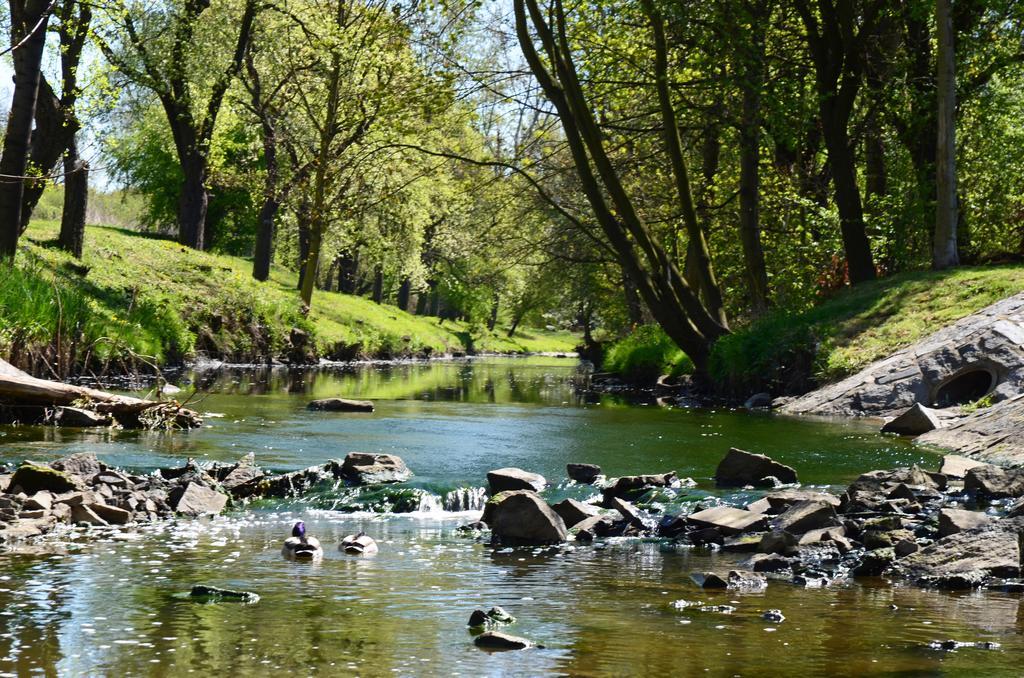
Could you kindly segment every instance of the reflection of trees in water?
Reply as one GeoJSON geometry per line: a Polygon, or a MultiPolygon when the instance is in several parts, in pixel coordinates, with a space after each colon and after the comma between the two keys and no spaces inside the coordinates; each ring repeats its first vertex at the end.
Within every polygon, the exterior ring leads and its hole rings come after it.
{"type": "Polygon", "coordinates": [[[9,592],[0,593],[0,670],[9,665],[11,673],[21,676],[42,674],[48,676],[58,676],[56,667],[64,657],[67,649],[76,652],[76,648],[61,648],[61,627],[71,616],[67,609],[64,586],[25,586],[26,581],[45,578],[52,562],[51,557],[22,554],[11,555],[0,569],[12,578],[9,592]],[[7,661],[15,651],[17,654],[12,662],[7,661]]]}

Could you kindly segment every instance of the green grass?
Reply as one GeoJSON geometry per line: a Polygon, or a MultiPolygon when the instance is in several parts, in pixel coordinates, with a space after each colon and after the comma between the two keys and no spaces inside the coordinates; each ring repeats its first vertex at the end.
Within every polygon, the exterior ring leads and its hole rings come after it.
{"type": "Polygon", "coordinates": [[[305,329],[313,338],[322,356],[355,357],[400,357],[472,350],[479,352],[568,352],[578,341],[572,333],[525,330],[509,340],[505,334],[454,322],[413,315],[360,297],[316,291],[308,318],[300,314],[295,274],[276,266],[268,283],[252,280],[250,260],[193,251],[174,242],[114,228],[89,227],[82,262],[46,244],[57,237],[58,224],[41,220],[28,229],[15,267],[0,267],[0,356],[31,367],[60,362],[63,372],[101,367],[113,361],[151,360],[164,365],[194,356],[198,349],[227,360],[255,360],[268,355],[282,355],[293,327],[305,329]]]}
{"type": "Polygon", "coordinates": [[[990,304],[1024,290],[1024,265],[967,267],[941,272],[917,272],[902,274],[847,289],[816,307],[800,314],[772,313],[718,341],[712,350],[711,376],[728,391],[741,395],[768,389],[775,393],[794,393],[813,385],[836,381],[990,304]]]}
{"type": "Polygon", "coordinates": [[[651,383],[661,375],[677,376],[692,371],[692,364],[687,356],[657,325],[645,325],[610,346],[605,353],[602,369],[611,372],[622,375],[631,380],[651,383]]]}

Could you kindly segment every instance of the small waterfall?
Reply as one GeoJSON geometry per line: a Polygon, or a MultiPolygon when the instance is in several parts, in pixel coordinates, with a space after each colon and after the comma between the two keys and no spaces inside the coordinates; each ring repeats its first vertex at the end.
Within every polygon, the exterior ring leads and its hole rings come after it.
{"type": "Polygon", "coordinates": [[[443,503],[443,510],[451,512],[460,512],[482,510],[487,500],[487,496],[486,489],[481,487],[471,488],[463,487],[450,491],[444,496],[443,503]]]}
{"type": "Polygon", "coordinates": [[[444,511],[444,506],[440,497],[428,491],[419,491],[419,503],[417,511],[431,513],[444,511]]]}

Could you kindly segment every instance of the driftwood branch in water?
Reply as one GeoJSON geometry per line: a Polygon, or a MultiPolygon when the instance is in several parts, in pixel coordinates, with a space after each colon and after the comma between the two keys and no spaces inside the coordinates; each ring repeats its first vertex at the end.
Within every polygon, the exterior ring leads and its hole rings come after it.
{"type": "Polygon", "coordinates": [[[195,428],[203,423],[197,412],[183,408],[176,401],[154,401],[114,394],[95,389],[35,378],[0,359],[0,404],[12,408],[28,407],[32,408],[77,407],[112,416],[118,423],[126,428],[195,428]]]}

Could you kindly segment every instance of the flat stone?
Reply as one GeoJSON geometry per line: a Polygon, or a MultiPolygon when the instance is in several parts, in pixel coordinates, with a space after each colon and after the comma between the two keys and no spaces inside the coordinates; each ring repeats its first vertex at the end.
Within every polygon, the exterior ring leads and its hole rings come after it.
{"type": "Polygon", "coordinates": [[[307,409],[317,411],[346,412],[373,412],[375,408],[374,403],[370,401],[346,399],[342,398],[328,398],[311,401],[307,406],[307,409]]]}
{"type": "Polygon", "coordinates": [[[772,522],[772,529],[785,531],[795,535],[801,534],[810,530],[838,526],[839,522],[834,506],[826,502],[811,500],[804,500],[793,505],[772,522]]]}
{"type": "Polygon", "coordinates": [[[766,477],[773,476],[783,483],[789,484],[798,482],[796,471],[792,468],[777,462],[766,456],[748,452],[732,447],[718,465],[714,477],[719,486],[732,486],[761,485],[766,477]]]}
{"type": "Polygon", "coordinates": [[[568,477],[578,483],[583,484],[593,484],[601,474],[601,467],[593,464],[569,463],[566,467],[568,477]]]}
{"type": "Polygon", "coordinates": [[[88,506],[81,504],[71,506],[71,522],[78,524],[82,523],[95,526],[105,526],[109,524],[100,517],[88,506]]]}
{"type": "Polygon", "coordinates": [[[983,462],[958,455],[945,455],[943,457],[939,473],[952,478],[963,479],[969,470],[976,467],[985,465],[983,462]]]}
{"type": "Polygon", "coordinates": [[[226,506],[228,499],[226,495],[196,482],[189,482],[183,487],[177,487],[169,495],[171,508],[178,514],[194,517],[209,514],[219,514],[226,506]]]}
{"type": "Polygon", "coordinates": [[[765,524],[767,518],[763,515],[752,513],[748,511],[728,506],[717,506],[691,514],[686,518],[690,523],[699,527],[711,527],[719,529],[725,535],[731,535],[750,530],[758,529],[765,524]]]}
{"type": "Polygon", "coordinates": [[[24,502],[23,507],[30,510],[50,510],[53,504],[53,495],[47,491],[39,491],[28,497],[24,502]]]}
{"type": "Polygon", "coordinates": [[[767,513],[782,513],[792,505],[802,501],[815,501],[827,503],[837,508],[841,505],[841,500],[838,496],[825,492],[791,488],[769,492],[763,499],[768,502],[771,508],[767,513]]]}
{"type": "Polygon", "coordinates": [[[824,541],[835,541],[846,536],[846,532],[844,526],[830,526],[822,528],[809,530],[800,535],[797,541],[798,546],[816,543],[824,541]]]}
{"type": "Polygon", "coordinates": [[[933,410],[918,403],[915,404],[893,419],[887,422],[880,430],[884,433],[892,433],[901,435],[916,436],[938,429],[942,426],[942,422],[933,410]]]}
{"type": "Polygon", "coordinates": [[[604,505],[610,508],[608,501],[612,496],[629,500],[656,488],[670,487],[679,482],[675,470],[661,474],[626,476],[616,478],[613,483],[603,489],[604,505]]]}
{"type": "Polygon", "coordinates": [[[542,475],[525,471],[514,467],[508,467],[487,472],[488,485],[492,495],[496,495],[502,492],[518,490],[528,490],[540,492],[547,486],[546,480],[542,475]]]}
{"type": "Polygon", "coordinates": [[[570,529],[588,518],[599,515],[599,509],[593,505],[585,503],[569,498],[555,504],[551,507],[562,519],[568,529],[570,529]]]}
{"type": "Polygon", "coordinates": [[[609,507],[619,512],[627,523],[640,530],[646,530],[648,526],[637,509],[629,502],[617,497],[611,497],[609,500],[609,507]]]}
{"type": "Polygon", "coordinates": [[[1021,555],[1020,536],[1024,529],[1024,522],[1020,519],[1003,519],[992,524],[949,535],[900,560],[901,569],[906,575],[916,579],[942,577],[953,575],[969,575],[973,579],[988,577],[1020,577],[1021,555]]]}
{"type": "Polygon", "coordinates": [[[948,508],[944,508],[939,511],[939,523],[938,533],[940,538],[986,525],[992,521],[991,517],[982,512],[948,508]]]}
{"type": "Polygon", "coordinates": [[[123,525],[128,524],[131,520],[132,516],[131,512],[114,506],[99,504],[92,504],[89,507],[95,514],[111,525],[123,525]]]}

